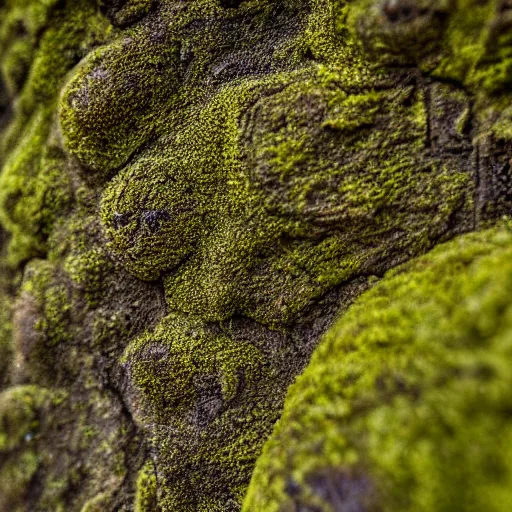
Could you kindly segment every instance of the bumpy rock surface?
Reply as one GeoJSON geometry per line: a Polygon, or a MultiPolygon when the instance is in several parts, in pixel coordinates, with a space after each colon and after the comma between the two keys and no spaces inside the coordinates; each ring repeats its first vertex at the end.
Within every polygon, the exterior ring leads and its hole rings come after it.
{"type": "Polygon", "coordinates": [[[512,3],[503,0],[0,0],[0,511],[240,511],[246,511],[503,510],[510,486],[510,394],[506,388],[510,360],[510,257],[508,228],[488,229],[512,209],[512,3]],[[259,462],[248,495],[247,490],[256,461],[282,413],[287,392],[336,316],[340,316],[287,400],[285,413],[259,462]],[[421,258],[436,245],[467,232],[472,233],[421,258]]]}

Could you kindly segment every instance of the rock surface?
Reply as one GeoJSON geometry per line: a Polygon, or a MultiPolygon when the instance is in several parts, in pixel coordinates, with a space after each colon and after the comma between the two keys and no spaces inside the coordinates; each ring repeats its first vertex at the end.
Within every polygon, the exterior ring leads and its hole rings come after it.
{"type": "Polygon", "coordinates": [[[512,4],[505,0],[0,0],[0,511],[240,511],[246,511],[503,510],[511,459],[492,435],[510,430],[506,373],[510,365],[506,339],[510,339],[508,220],[498,220],[512,212],[512,101],[512,4]],[[445,475],[454,458],[474,485],[473,494],[464,494],[458,475],[445,475]],[[256,462],[282,413],[289,386],[308,367],[286,400],[285,412],[260,459],[247,493],[256,462]],[[401,439],[423,451],[418,459],[396,443],[401,439]],[[420,414],[429,422],[423,432],[410,417],[420,414]],[[481,436],[482,452],[464,450],[481,436]],[[362,374],[350,378],[351,364],[363,366],[362,374]],[[309,366],[310,357],[325,331],[329,331],[309,366]],[[482,458],[502,464],[494,473],[482,458]]]}

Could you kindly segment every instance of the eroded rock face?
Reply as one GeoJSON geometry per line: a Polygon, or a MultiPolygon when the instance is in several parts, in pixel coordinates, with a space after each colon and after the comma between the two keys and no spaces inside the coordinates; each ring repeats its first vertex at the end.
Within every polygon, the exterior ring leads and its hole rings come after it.
{"type": "MultiPolygon", "coordinates": [[[[512,196],[510,173],[511,142],[509,4],[464,0],[450,2],[297,0],[219,0],[68,2],[10,0],[0,6],[0,207],[2,255],[0,262],[0,350],[4,387],[0,402],[1,454],[0,485],[10,480],[16,487],[0,504],[5,510],[239,510],[256,460],[281,411],[286,390],[307,364],[312,351],[334,318],[388,270],[461,233],[478,230],[510,211],[512,196]],[[26,414],[19,422],[13,410],[28,396],[26,414]]],[[[349,493],[355,504],[372,481],[343,473],[334,480],[356,480],[349,493]]]]}

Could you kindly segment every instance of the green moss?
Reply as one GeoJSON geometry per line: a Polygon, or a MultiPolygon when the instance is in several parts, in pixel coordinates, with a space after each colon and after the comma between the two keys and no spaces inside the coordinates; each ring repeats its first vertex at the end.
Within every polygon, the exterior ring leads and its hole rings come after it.
{"type": "MultiPolygon", "coordinates": [[[[455,2],[416,0],[412,2],[399,1],[391,6],[372,0],[361,0],[341,9],[338,22],[340,31],[348,30],[373,67],[379,66],[414,65],[437,79],[457,83],[474,93],[476,110],[484,132],[496,119],[502,109],[510,85],[512,64],[512,50],[508,10],[497,0],[481,2],[474,0],[459,0],[455,2]]],[[[497,130],[497,134],[509,139],[510,123],[508,119],[506,129],[497,130]]]]}
{"type": "Polygon", "coordinates": [[[179,418],[192,409],[197,401],[197,391],[195,381],[200,377],[215,377],[219,385],[222,402],[228,403],[235,398],[242,378],[249,383],[260,374],[261,357],[257,349],[251,344],[236,343],[225,336],[212,336],[201,321],[174,314],[161,321],[155,330],[144,335],[131,342],[123,356],[122,360],[129,368],[131,382],[140,395],[139,413],[144,422],[148,421],[148,415],[155,421],[162,421],[168,418],[179,418]],[[155,351],[157,359],[161,358],[161,364],[156,364],[152,356],[147,361],[143,354],[155,351]]]}
{"type": "MultiPolygon", "coordinates": [[[[400,253],[408,257],[425,251],[441,236],[446,236],[453,215],[460,215],[458,230],[473,222],[470,153],[447,162],[429,149],[424,90],[412,87],[402,91],[380,84],[380,92],[374,91],[375,83],[356,69],[351,72],[321,66],[310,72],[262,81],[246,82],[225,90],[201,113],[200,122],[184,129],[184,136],[194,131],[196,140],[215,141],[215,146],[204,144],[196,154],[217,155],[217,144],[222,144],[223,159],[208,159],[204,168],[189,159],[181,159],[182,165],[190,165],[190,189],[200,198],[201,185],[212,170],[218,169],[219,181],[207,183],[219,200],[204,202],[209,210],[205,210],[196,250],[179,269],[164,278],[169,306],[214,320],[222,320],[237,311],[268,325],[290,324],[313,301],[329,288],[363,273],[381,272],[371,263],[377,261],[384,267],[388,258],[400,253]],[[223,140],[214,134],[222,133],[211,120],[215,116],[229,122],[223,140]],[[246,106],[257,93],[259,98],[251,109],[246,106]]],[[[446,89],[440,98],[442,102],[460,101],[457,91],[446,89]]],[[[134,223],[124,229],[126,240],[133,244],[134,223]]],[[[148,238],[143,248],[156,251],[157,245],[148,238]]],[[[129,195],[116,184],[118,194],[124,199],[129,195]]],[[[181,152],[172,144],[169,149],[179,156],[181,152]]],[[[177,241],[166,246],[183,248],[177,241]]],[[[157,192],[159,201],[166,201],[165,196],[157,192]]]]}
{"type": "MultiPolygon", "coordinates": [[[[503,19],[494,0],[483,2],[472,0],[459,0],[455,2],[416,0],[412,2],[399,1],[392,5],[383,4],[372,0],[359,0],[340,10],[338,25],[340,30],[348,30],[363,50],[370,58],[371,65],[417,65],[424,71],[431,72],[436,76],[462,83],[470,84],[489,62],[489,57],[495,58],[497,49],[503,59],[497,65],[502,68],[506,59],[506,41],[501,49],[491,44],[493,31],[498,34],[503,27],[503,19]],[[495,22],[491,29],[491,21],[495,22]]],[[[494,80],[493,87],[498,86],[498,81],[494,80]]],[[[496,74],[495,79],[500,77],[496,74]]]]}
{"type": "Polygon", "coordinates": [[[214,332],[200,320],[175,314],[164,319],[154,330],[131,342],[122,358],[129,382],[128,396],[137,425],[144,432],[152,447],[153,459],[140,475],[140,491],[136,503],[142,508],[148,500],[154,500],[155,474],[158,474],[158,506],[165,510],[222,510],[228,501],[235,505],[240,502],[252,464],[259,451],[261,433],[267,431],[275,420],[275,410],[269,406],[275,397],[262,397],[258,390],[258,383],[272,378],[262,353],[255,344],[232,339],[227,332],[223,334],[214,332]]]}
{"type": "MultiPolygon", "coordinates": [[[[507,93],[509,38],[491,1],[470,14],[474,2],[391,2],[409,10],[410,22],[385,20],[381,2],[322,0],[188,0],[179,2],[10,0],[0,11],[0,88],[8,90],[9,102],[0,98],[0,144],[0,220],[9,232],[9,264],[25,274],[15,306],[13,361],[8,370],[14,381],[66,387],[72,397],[52,416],[41,414],[48,427],[37,443],[38,471],[26,503],[35,510],[124,509],[224,512],[239,509],[254,463],[280,412],[285,389],[303,367],[332,314],[393,267],[462,232],[481,228],[485,199],[493,218],[508,210],[507,143],[494,141],[512,134],[507,93]],[[492,195],[498,168],[505,185],[500,197],[492,195]],[[492,41],[490,25],[498,19],[497,39],[492,41]]],[[[348,479],[365,489],[375,483],[358,466],[348,479]]],[[[0,307],[10,301],[12,283],[0,283],[0,307]]],[[[320,480],[331,473],[321,468],[320,480]]]]}
{"type": "Polygon", "coordinates": [[[437,64],[433,75],[458,81],[471,88],[482,101],[484,97],[505,91],[510,83],[510,76],[509,71],[512,60],[510,34],[508,30],[508,14],[506,8],[500,8],[500,1],[491,1],[480,3],[473,0],[459,0],[451,10],[444,37],[442,56],[437,64]]]}
{"type": "Polygon", "coordinates": [[[50,391],[31,385],[14,387],[0,393],[0,452],[7,453],[21,446],[26,442],[27,436],[33,437],[37,432],[39,425],[38,411],[50,402],[53,397],[50,391]]]}
{"type": "Polygon", "coordinates": [[[23,451],[15,460],[9,459],[2,464],[0,470],[0,507],[19,512],[23,511],[23,500],[27,492],[27,489],[37,470],[39,465],[39,459],[37,455],[34,451],[23,451]]]}
{"type": "Polygon", "coordinates": [[[112,497],[105,493],[101,493],[96,496],[92,499],[87,501],[85,505],[81,508],[81,512],[103,512],[112,506],[112,497]]]}
{"type": "MultiPolygon", "coordinates": [[[[91,308],[97,305],[103,291],[106,277],[112,266],[105,253],[100,247],[94,247],[92,248],[79,250],[67,257],[64,263],[64,268],[70,278],[77,287],[84,292],[88,304],[91,308]]],[[[78,242],[77,237],[75,233],[75,242],[78,242]]],[[[77,243],[74,250],[79,249],[77,243]]]]}
{"type": "Polygon", "coordinates": [[[99,3],[101,9],[107,13],[107,15],[113,24],[120,27],[130,25],[149,13],[154,0],[131,0],[120,3],[114,2],[107,0],[100,0],[99,3]]]}
{"type": "Polygon", "coordinates": [[[70,201],[70,182],[63,169],[63,157],[57,150],[49,145],[47,137],[48,116],[40,109],[28,126],[23,140],[12,154],[5,166],[0,179],[0,215],[4,225],[12,234],[9,252],[9,261],[12,266],[31,257],[44,254],[47,239],[55,222],[64,214],[70,201]]]}
{"type": "Polygon", "coordinates": [[[14,386],[0,393],[0,508],[19,511],[26,510],[26,500],[30,486],[36,473],[40,469],[44,459],[38,445],[40,439],[44,434],[45,415],[52,414],[56,406],[63,401],[65,394],[59,391],[46,389],[32,384],[22,386],[14,386]]]}
{"type": "Polygon", "coordinates": [[[503,227],[489,231],[465,236],[438,247],[427,255],[391,271],[370,291],[364,294],[330,330],[314,355],[307,369],[288,393],[284,413],[258,462],[243,510],[271,512],[301,506],[313,506],[320,510],[334,510],[351,504],[371,510],[449,511],[508,510],[512,475],[510,460],[510,441],[512,434],[508,417],[510,398],[510,348],[512,312],[509,301],[512,290],[511,231],[503,227]]]}
{"type": "MultiPolygon", "coordinates": [[[[34,243],[33,239],[29,234],[32,230],[30,225],[28,234],[25,230],[27,223],[31,222],[31,215],[26,215],[25,206],[21,200],[28,176],[36,176],[39,169],[35,168],[39,163],[40,154],[43,149],[48,120],[41,110],[33,119],[27,128],[24,140],[20,144],[12,156],[12,160],[6,163],[0,179],[2,186],[0,196],[2,222],[14,235],[10,251],[11,261],[15,263],[28,257],[31,253],[31,247],[34,243]]],[[[41,251],[41,244],[36,242],[36,254],[41,251]]],[[[34,194],[34,188],[30,191],[34,194]]],[[[32,199],[29,191],[28,196],[32,199]]]]}
{"type": "MultiPolygon", "coordinates": [[[[80,396],[68,386],[69,393],[54,389],[50,390],[33,385],[14,386],[0,394],[0,505],[2,509],[23,510],[29,509],[63,511],[71,509],[93,511],[110,509],[115,501],[113,497],[126,476],[125,454],[122,448],[126,442],[127,430],[119,411],[119,406],[107,395],[98,392],[98,384],[91,378],[87,385],[87,395],[82,391],[80,396]],[[35,498],[31,491],[36,480],[41,489],[35,498]],[[69,495],[78,484],[84,495],[69,495]]],[[[81,357],[80,365],[90,367],[91,361],[81,357]]],[[[35,371],[30,377],[36,377],[35,371]]]]}
{"type": "MultiPolygon", "coordinates": [[[[98,38],[103,36],[106,29],[90,4],[71,5],[69,9],[52,10],[52,2],[29,2],[26,7],[14,8],[1,25],[0,47],[7,53],[2,61],[7,67],[26,70],[20,76],[17,88],[11,92],[17,95],[14,110],[14,118],[0,140],[0,148],[4,154],[5,163],[0,179],[0,218],[12,235],[8,261],[13,266],[44,253],[46,240],[58,216],[63,214],[70,199],[70,189],[69,178],[64,170],[65,156],[58,147],[58,137],[53,119],[53,112],[64,77],[88,45],[95,44],[98,38]],[[26,62],[16,53],[11,56],[11,49],[23,44],[30,48],[26,62]],[[27,26],[28,35],[15,29],[20,23],[27,26]],[[30,34],[30,42],[25,40],[30,34]]],[[[12,81],[9,69],[4,69],[3,74],[7,82],[12,81]]]]}
{"type": "Polygon", "coordinates": [[[157,481],[153,465],[149,460],[139,472],[137,478],[136,491],[137,491],[135,500],[134,509],[135,512],[150,512],[155,509],[157,502],[157,481]]]}
{"type": "Polygon", "coordinates": [[[354,38],[371,57],[371,62],[381,65],[393,65],[407,66],[423,60],[428,61],[431,56],[439,51],[440,39],[444,32],[446,15],[450,12],[453,4],[441,0],[432,1],[418,0],[409,4],[405,2],[399,1],[395,4],[389,5],[372,0],[362,0],[350,3],[337,2],[345,7],[340,10],[337,30],[350,32],[354,38]]]}
{"type": "Polygon", "coordinates": [[[13,95],[19,93],[28,75],[37,46],[39,35],[48,22],[57,2],[53,0],[30,0],[21,2],[8,2],[9,8],[0,25],[0,53],[2,53],[2,61],[0,69],[7,85],[8,92],[13,95]]]}
{"type": "Polygon", "coordinates": [[[109,248],[124,264],[131,273],[141,279],[152,280],[159,278],[163,271],[172,269],[190,254],[202,233],[202,220],[205,214],[208,198],[205,193],[193,190],[194,186],[192,182],[195,177],[189,172],[197,170],[179,158],[183,156],[175,146],[170,146],[174,151],[166,151],[168,145],[162,144],[145,153],[134,163],[121,172],[110,184],[103,195],[102,206],[103,223],[108,237],[111,241],[109,248]]]}
{"type": "Polygon", "coordinates": [[[166,115],[166,107],[177,87],[180,69],[178,46],[166,26],[162,24],[156,27],[140,27],[125,34],[108,45],[92,51],[80,64],[63,90],[60,101],[60,123],[66,147],[70,154],[75,156],[87,167],[104,175],[126,163],[130,156],[151,137],[157,121],[166,115]]]}
{"type": "MultiPolygon", "coordinates": [[[[44,260],[34,260],[27,267],[21,289],[21,300],[32,304],[39,312],[33,327],[40,336],[44,347],[48,348],[70,340],[69,323],[69,315],[71,308],[69,291],[54,265],[44,260]]],[[[38,352],[34,347],[30,347],[31,352],[38,352]]],[[[41,360],[35,364],[42,364],[41,360]]]]}
{"type": "MultiPolygon", "coordinates": [[[[153,281],[163,274],[169,306],[213,321],[224,320],[237,311],[272,326],[290,323],[313,301],[328,289],[361,273],[381,272],[368,267],[377,259],[382,267],[399,252],[408,256],[426,251],[440,236],[446,236],[453,215],[459,215],[458,230],[472,222],[471,162],[469,152],[448,162],[429,149],[425,90],[413,87],[397,90],[392,82],[375,92],[376,83],[357,67],[351,70],[320,66],[312,71],[256,80],[244,80],[220,91],[201,112],[190,111],[187,121],[178,116],[174,135],[148,147],[108,185],[102,201],[102,220],[113,254],[136,277],[153,281]],[[375,247],[376,234],[383,235],[381,245],[375,247]]],[[[460,102],[460,115],[448,129],[456,130],[467,111],[467,101],[457,90],[439,90],[440,103],[460,102]]]]}
{"type": "MultiPolygon", "coordinates": [[[[12,356],[12,310],[11,281],[12,277],[5,265],[0,264],[0,390],[8,383],[9,375],[9,368],[12,356]]],[[[0,240],[3,234],[0,229],[0,240]]]]}

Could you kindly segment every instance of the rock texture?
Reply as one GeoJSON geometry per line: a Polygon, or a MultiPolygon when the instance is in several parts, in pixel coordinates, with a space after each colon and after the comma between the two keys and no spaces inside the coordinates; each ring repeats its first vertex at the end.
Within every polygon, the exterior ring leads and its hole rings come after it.
{"type": "MultiPolygon", "coordinates": [[[[0,0],[0,511],[240,511],[255,464],[282,411],[288,388],[306,367],[319,340],[339,315],[300,382],[290,390],[284,415],[259,462],[244,506],[247,511],[444,510],[471,510],[458,479],[445,478],[446,464],[466,464],[477,496],[494,493],[505,498],[510,461],[491,434],[507,427],[507,393],[496,392],[507,380],[486,358],[509,359],[502,337],[511,336],[508,309],[507,219],[492,231],[497,220],[512,213],[512,101],[512,3],[503,0],[0,0]],[[403,443],[426,448],[420,460],[395,446],[403,435],[403,443]],[[446,376],[445,405],[435,409],[435,391],[446,376]],[[411,417],[423,412],[431,428],[419,434],[411,417]],[[455,418],[450,431],[434,428],[438,416],[455,418]],[[364,367],[363,377],[348,378],[353,357],[364,367]],[[468,232],[475,233],[420,257],[439,244],[468,232]],[[464,450],[482,434],[482,454],[464,450]],[[379,425],[394,417],[396,407],[404,414],[384,432],[379,425]],[[495,474],[478,457],[501,462],[495,474]],[[474,430],[458,427],[471,417],[474,430]]],[[[505,510],[494,497],[485,510],[505,510]]]]}

